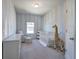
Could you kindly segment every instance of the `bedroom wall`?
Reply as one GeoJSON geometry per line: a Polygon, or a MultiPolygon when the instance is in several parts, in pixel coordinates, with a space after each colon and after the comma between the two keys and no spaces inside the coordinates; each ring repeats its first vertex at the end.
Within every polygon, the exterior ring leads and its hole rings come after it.
{"type": "Polygon", "coordinates": [[[44,15],[44,22],[43,26],[44,24],[43,29],[45,32],[54,32],[55,31],[54,28],[51,27],[56,24],[58,27],[58,32],[61,37],[63,37],[64,40],[65,38],[65,30],[64,17],[64,0],[59,0],[61,1],[58,1],[57,5],[55,6],[57,7],[55,7],[49,12],[44,15]]]}
{"type": "Polygon", "coordinates": [[[16,12],[16,25],[17,23],[16,30],[17,32],[22,31],[24,35],[28,35],[29,36],[26,32],[26,22],[34,22],[35,24],[34,33],[33,38],[36,38],[36,35],[37,31],[41,31],[42,29],[43,17],[39,15],[31,14],[26,12],[24,13],[20,12],[16,12]]]}
{"type": "Polygon", "coordinates": [[[58,27],[58,32],[60,36],[64,39],[65,39],[65,29],[64,16],[64,0],[60,0],[60,2],[59,0],[55,10],[56,12],[56,16],[55,14],[56,18],[55,21],[58,27]]]}
{"type": "Polygon", "coordinates": [[[2,25],[3,29],[2,27],[3,32],[2,30],[3,39],[4,39],[16,33],[16,17],[15,10],[12,0],[2,0],[2,11],[3,9],[2,14],[2,25]]]}
{"type": "Polygon", "coordinates": [[[43,29],[46,33],[47,32],[52,32],[53,30],[52,26],[55,25],[55,10],[51,10],[51,11],[45,14],[43,20],[44,18],[43,29]]]}

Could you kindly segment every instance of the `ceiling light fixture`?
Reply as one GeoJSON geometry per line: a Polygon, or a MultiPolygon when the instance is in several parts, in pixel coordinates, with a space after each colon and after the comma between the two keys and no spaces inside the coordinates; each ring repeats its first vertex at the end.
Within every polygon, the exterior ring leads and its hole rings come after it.
{"type": "Polygon", "coordinates": [[[32,6],[36,8],[39,7],[39,1],[37,0],[33,0],[32,6]]]}

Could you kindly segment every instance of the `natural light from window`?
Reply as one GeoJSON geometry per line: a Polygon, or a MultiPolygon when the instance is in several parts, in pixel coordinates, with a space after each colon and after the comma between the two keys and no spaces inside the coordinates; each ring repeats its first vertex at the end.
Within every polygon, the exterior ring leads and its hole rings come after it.
{"type": "Polygon", "coordinates": [[[26,26],[27,24],[27,34],[33,34],[34,32],[34,22],[27,22],[26,26]]]}

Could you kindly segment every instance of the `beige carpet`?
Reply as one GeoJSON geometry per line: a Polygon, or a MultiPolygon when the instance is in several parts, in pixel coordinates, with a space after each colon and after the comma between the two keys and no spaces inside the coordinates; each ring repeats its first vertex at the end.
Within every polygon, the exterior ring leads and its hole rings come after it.
{"type": "Polygon", "coordinates": [[[32,44],[30,44],[22,43],[21,52],[21,59],[66,59],[63,57],[65,56],[52,49],[47,47],[43,47],[39,42],[38,40],[34,40],[33,39],[32,44]]]}

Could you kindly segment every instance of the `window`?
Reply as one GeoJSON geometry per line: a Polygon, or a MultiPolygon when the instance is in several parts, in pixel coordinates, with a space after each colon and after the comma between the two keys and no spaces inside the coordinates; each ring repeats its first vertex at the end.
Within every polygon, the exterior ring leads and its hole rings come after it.
{"type": "Polygon", "coordinates": [[[26,29],[27,27],[27,34],[33,34],[34,32],[34,22],[27,22],[26,26],[27,25],[26,29]]]}

